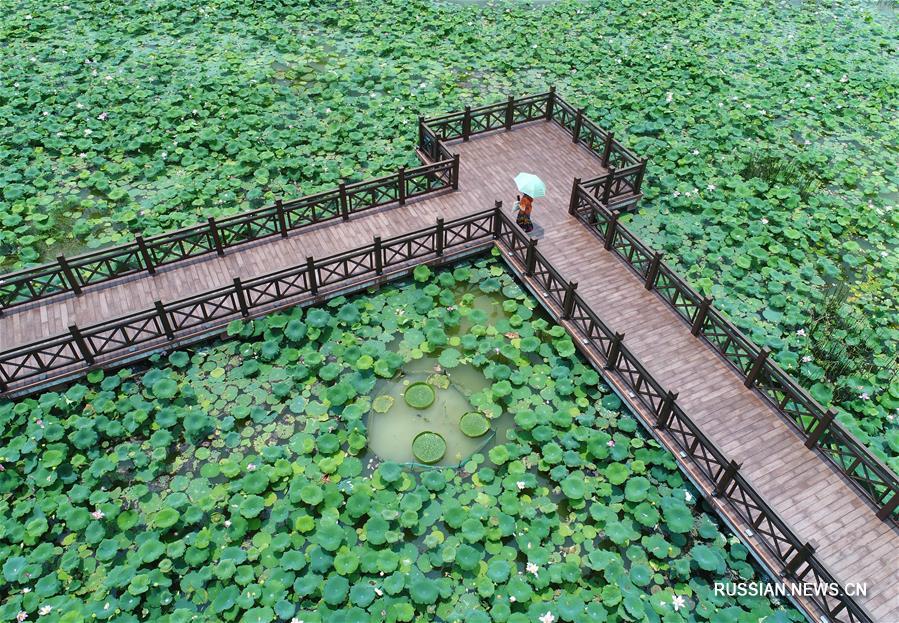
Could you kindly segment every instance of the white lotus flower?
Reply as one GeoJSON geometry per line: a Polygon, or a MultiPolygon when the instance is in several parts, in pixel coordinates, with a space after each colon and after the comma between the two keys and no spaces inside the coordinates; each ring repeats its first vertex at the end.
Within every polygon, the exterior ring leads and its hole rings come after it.
{"type": "Polygon", "coordinates": [[[257,466],[253,463],[249,463],[247,466],[247,471],[251,471],[250,472],[257,470],[257,466]]]}
{"type": "Polygon", "coordinates": [[[808,363],[812,361],[813,360],[812,356],[808,355],[804,356],[803,355],[802,362],[804,363],[808,363]]]}
{"type": "Polygon", "coordinates": [[[796,331],[796,335],[802,337],[806,335],[806,333],[804,329],[800,329],[796,331]]]}
{"type": "Polygon", "coordinates": [[[693,496],[692,495],[689,491],[685,491],[684,494],[685,500],[686,502],[690,502],[693,500],[693,496]]]}
{"type": "Polygon", "coordinates": [[[518,481],[516,484],[517,487],[520,491],[525,489],[526,485],[527,484],[523,481],[518,481]]]}
{"type": "Polygon", "coordinates": [[[761,221],[762,224],[768,224],[768,222],[769,222],[767,218],[762,218],[761,221]]]}
{"type": "Polygon", "coordinates": [[[105,515],[99,508],[91,513],[92,518],[99,520],[106,516],[105,515]]]}
{"type": "Polygon", "coordinates": [[[673,98],[673,94],[672,92],[668,92],[666,95],[666,103],[668,103],[672,102],[673,98]]]}
{"type": "Polygon", "coordinates": [[[224,526],[227,528],[229,528],[232,524],[231,520],[227,520],[224,522],[224,526]]]}
{"type": "Polygon", "coordinates": [[[538,617],[540,623],[554,623],[556,617],[548,610],[546,613],[538,617]]]}
{"type": "Polygon", "coordinates": [[[716,190],[716,186],[713,184],[708,184],[707,186],[707,190],[712,191],[716,190]]]}
{"type": "Polygon", "coordinates": [[[539,567],[535,564],[532,562],[528,562],[526,566],[526,570],[527,572],[532,574],[536,577],[537,576],[539,571],[539,567]]]}
{"type": "Polygon", "coordinates": [[[48,605],[44,605],[38,611],[39,615],[43,616],[48,614],[53,610],[52,606],[48,605]]]}
{"type": "Polygon", "coordinates": [[[615,447],[615,441],[611,439],[607,442],[607,446],[611,448],[615,447]]]}
{"type": "Polygon", "coordinates": [[[672,601],[672,604],[675,611],[685,607],[686,603],[684,597],[680,595],[675,595],[672,601]]]}
{"type": "Polygon", "coordinates": [[[866,400],[864,401],[870,400],[870,397],[868,393],[866,392],[864,392],[859,395],[860,400],[866,400]]]}
{"type": "Polygon", "coordinates": [[[28,613],[24,611],[19,611],[17,615],[16,616],[16,620],[20,623],[28,619],[28,613]]]}

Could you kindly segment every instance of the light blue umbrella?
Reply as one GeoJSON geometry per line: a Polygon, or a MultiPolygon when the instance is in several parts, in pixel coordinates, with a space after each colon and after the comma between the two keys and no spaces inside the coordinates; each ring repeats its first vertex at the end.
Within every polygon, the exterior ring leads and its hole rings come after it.
{"type": "Polygon", "coordinates": [[[517,187],[520,192],[534,198],[544,197],[546,191],[544,182],[537,176],[529,173],[521,172],[514,179],[517,187]]]}

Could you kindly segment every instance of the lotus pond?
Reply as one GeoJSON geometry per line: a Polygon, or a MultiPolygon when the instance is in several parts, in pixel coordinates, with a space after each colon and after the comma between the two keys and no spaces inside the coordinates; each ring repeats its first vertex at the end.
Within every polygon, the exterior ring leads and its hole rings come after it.
{"type": "Polygon", "coordinates": [[[563,329],[549,321],[496,258],[486,257],[434,273],[420,266],[413,280],[311,309],[296,309],[228,327],[231,338],[157,357],[143,367],[93,374],[63,390],[0,405],[0,568],[0,619],[72,623],[93,620],[295,622],[432,621],[511,622],[695,621],[778,622],[803,620],[793,608],[760,598],[714,596],[713,580],[760,577],[744,546],[708,513],[667,452],[646,436],[594,370],[586,365],[563,329]],[[409,465],[412,437],[434,425],[446,412],[454,430],[468,413],[460,438],[446,436],[446,454],[455,467],[409,465]],[[487,437],[491,439],[465,447],[463,440],[487,437]]]}
{"type": "Polygon", "coordinates": [[[180,0],[124,3],[74,0],[24,0],[9,7],[0,29],[3,45],[0,67],[0,269],[5,271],[58,255],[121,242],[135,231],[160,232],[320,189],[414,163],[415,115],[435,114],[547,88],[551,84],[650,161],[642,210],[630,220],[639,233],[761,343],[821,401],[838,407],[840,420],[899,472],[899,384],[890,370],[896,355],[897,199],[899,192],[896,164],[899,24],[894,0],[779,1],[489,1],[390,0],[334,3],[285,2],[254,5],[228,0],[200,6],[180,0]],[[812,325],[826,285],[848,283],[847,322],[815,337],[812,325]],[[848,349],[852,365],[840,363],[848,349]]]}

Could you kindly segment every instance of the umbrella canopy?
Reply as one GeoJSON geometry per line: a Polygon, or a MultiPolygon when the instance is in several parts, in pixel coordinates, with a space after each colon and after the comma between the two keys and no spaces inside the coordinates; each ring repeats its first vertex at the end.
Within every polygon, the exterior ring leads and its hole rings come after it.
{"type": "Polygon", "coordinates": [[[535,175],[529,173],[521,172],[514,178],[517,187],[520,192],[533,198],[537,198],[545,196],[545,185],[543,181],[535,175]]]}

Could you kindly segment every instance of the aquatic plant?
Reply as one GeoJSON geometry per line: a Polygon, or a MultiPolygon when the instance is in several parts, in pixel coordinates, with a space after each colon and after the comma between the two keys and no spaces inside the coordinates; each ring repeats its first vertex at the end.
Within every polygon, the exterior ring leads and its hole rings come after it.
{"type": "Polygon", "coordinates": [[[155,358],[145,366],[96,373],[61,390],[0,405],[0,596],[0,618],[75,623],[97,619],[121,621],[412,621],[451,620],[530,622],[549,615],[553,621],[800,621],[798,612],[758,597],[728,597],[712,592],[715,579],[760,577],[743,545],[706,512],[669,454],[643,432],[595,371],[577,356],[567,333],[539,313],[539,306],[496,260],[486,258],[352,298],[336,298],[324,306],[231,323],[229,339],[155,358]],[[431,371],[439,393],[453,391],[445,374],[479,374],[484,384],[465,399],[494,425],[513,412],[514,425],[457,469],[412,469],[369,452],[367,422],[388,416],[399,405],[384,399],[383,388],[401,381],[417,364],[452,358],[453,368],[431,371]]]}

